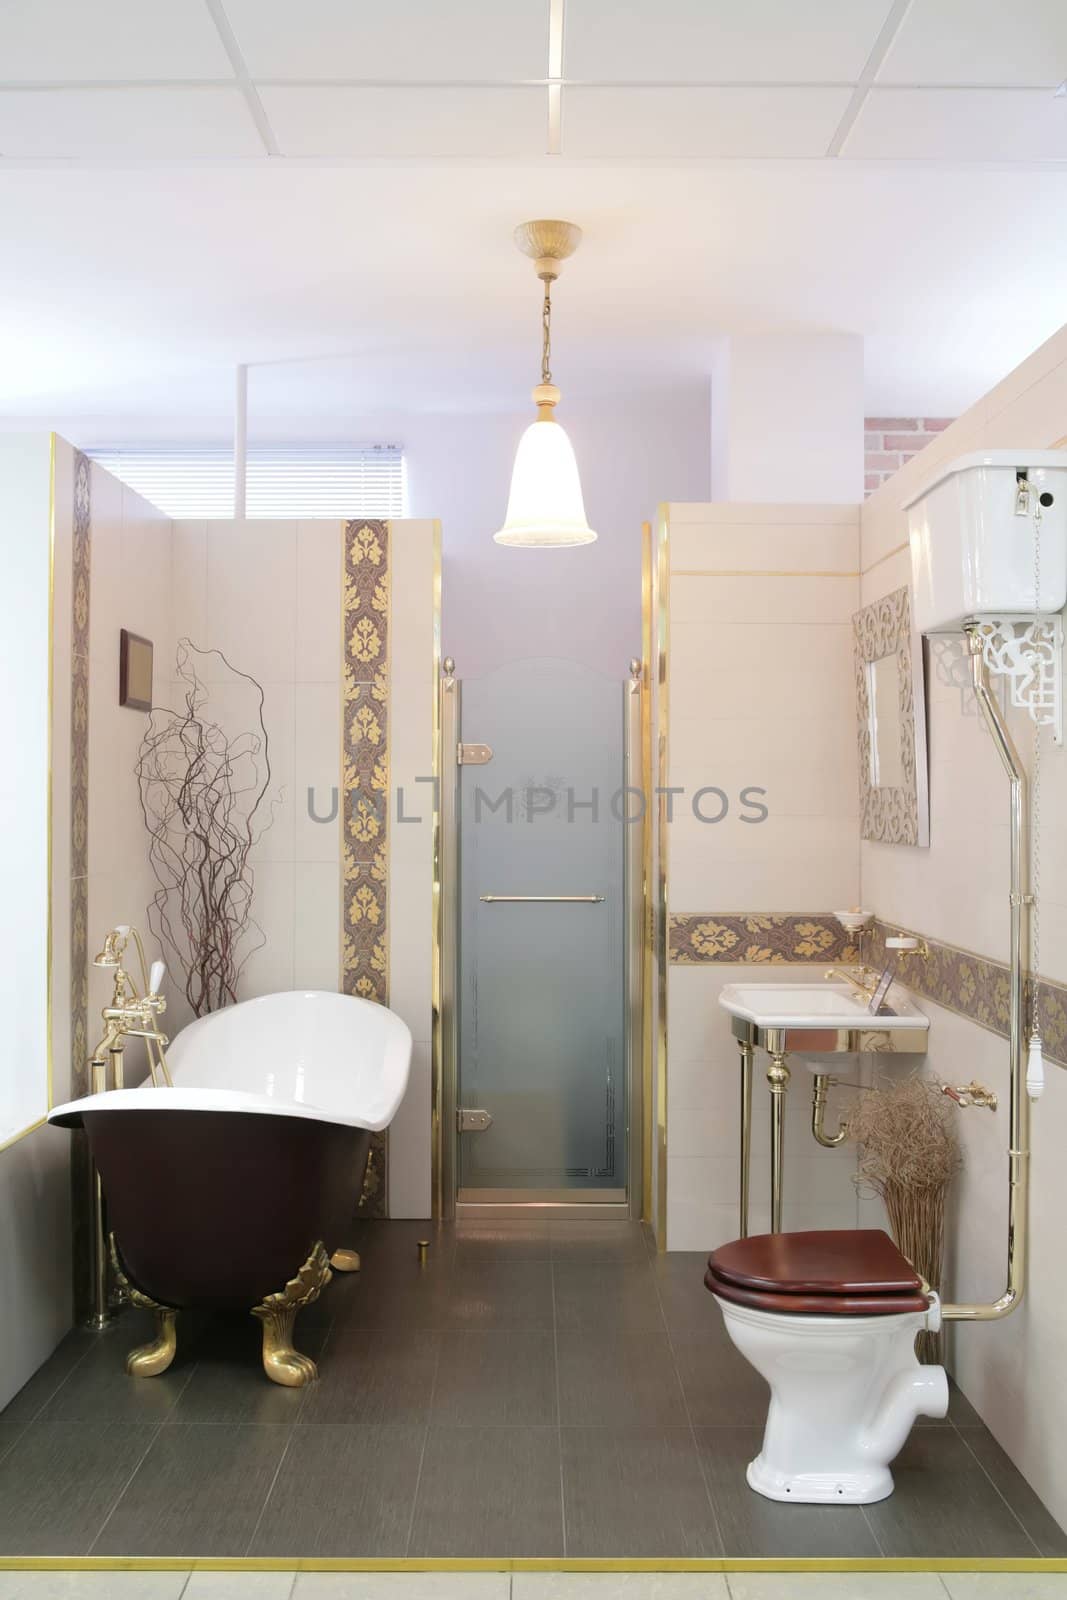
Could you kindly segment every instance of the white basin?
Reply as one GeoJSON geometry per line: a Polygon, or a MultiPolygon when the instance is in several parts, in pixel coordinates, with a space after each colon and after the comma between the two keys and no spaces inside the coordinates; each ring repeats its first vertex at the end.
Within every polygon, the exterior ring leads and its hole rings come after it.
{"type": "Polygon", "coordinates": [[[845,984],[822,983],[785,984],[759,983],[726,985],[720,993],[719,1004],[729,1013],[764,1028],[799,1029],[865,1029],[883,1031],[929,1030],[929,1020],[896,985],[891,988],[887,1002],[876,1017],[868,1012],[866,998],[845,984]]]}

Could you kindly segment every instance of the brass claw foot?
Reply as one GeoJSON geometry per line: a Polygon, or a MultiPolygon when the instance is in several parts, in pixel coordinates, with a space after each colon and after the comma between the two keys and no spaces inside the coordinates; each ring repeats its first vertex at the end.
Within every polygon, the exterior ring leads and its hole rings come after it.
{"type": "Polygon", "coordinates": [[[317,1368],[314,1361],[295,1350],[292,1341],[296,1316],[304,1306],[313,1302],[332,1277],[324,1246],[320,1241],[314,1247],[303,1267],[281,1292],[269,1295],[251,1311],[263,1324],[262,1356],[265,1373],[273,1382],[290,1387],[302,1387],[317,1378],[317,1368]]]}
{"type": "Polygon", "coordinates": [[[133,1286],[128,1279],[121,1264],[113,1232],[109,1237],[110,1255],[117,1283],[124,1291],[131,1304],[155,1312],[156,1336],[152,1341],[134,1348],[126,1358],[125,1369],[128,1375],[138,1377],[154,1377],[166,1371],[173,1362],[177,1347],[176,1324],[177,1310],[157,1302],[133,1286]]]}
{"type": "Polygon", "coordinates": [[[147,1344],[135,1348],[127,1356],[125,1366],[127,1374],[137,1377],[153,1377],[166,1371],[174,1360],[177,1346],[176,1329],[177,1311],[166,1308],[156,1308],[156,1338],[147,1344]]]}
{"type": "Polygon", "coordinates": [[[331,1255],[329,1264],[333,1270],[341,1272],[358,1272],[361,1267],[361,1260],[358,1252],[345,1248],[339,1248],[331,1255]]]}

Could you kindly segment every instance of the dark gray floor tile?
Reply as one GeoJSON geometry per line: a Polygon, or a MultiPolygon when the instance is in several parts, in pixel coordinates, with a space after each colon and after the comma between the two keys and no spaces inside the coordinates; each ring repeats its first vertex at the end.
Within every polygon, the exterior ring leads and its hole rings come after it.
{"type": "Polygon", "coordinates": [[[254,1557],[381,1557],[405,1555],[426,1432],[422,1426],[326,1425],[296,1428],[248,1554],[254,1557]]]}
{"type": "Polygon", "coordinates": [[[507,1425],[554,1425],[557,1421],[557,1396],[555,1342],[552,1331],[471,1331],[442,1334],[432,1416],[435,1425],[472,1426],[507,1425]]]}
{"type": "Polygon", "coordinates": [[[577,1263],[562,1259],[553,1264],[557,1328],[571,1330],[594,1329],[628,1329],[663,1332],[665,1326],[652,1274],[646,1261],[615,1263],[591,1262],[577,1263]]]}
{"type": "Polygon", "coordinates": [[[25,1430],[28,1424],[24,1422],[14,1421],[7,1421],[0,1418],[0,1461],[5,1456],[25,1430]]]}
{"type": "Polygon", "coordinates": [[[950,1377],[949,1382],[949,1407],[947,1415],[943,1418],[933,1418],[922,1416],[916,1419],[915,1427],[950,1427],[954,1425],[958,1427],[984,1427],[981,1417],[950,1377]]]}
{"type": "Polygon", "coordinates": [[[1036,1545],[1042,1557],[1060,1559],[1067,1557],[1067,1535],[992,1435],[985,1427],[965,1429],[960,1435],[1036,1545]]]}
{"type": "Polygon", "coordinates": [[[0,1462],[0,1555],[85,1555],[123,1489],[157,1434],[153,1425],[81,1423],[32,1422],[0,1462]]]}
{"type": "Polygon", "coordinates": [[[892,1467],[896,1490],[889,1498],[865,1509],[886,1557],[950,1558],[955,1557],[1033,1557],[1037,1552],[1014,1513],[1010,1510],[955,1429],[914,1429],[892,1467]]]}
{"type": "Polygon", "coordinates": [[[768,1500],[748,1487],[745,1474],[748,1463],[760,1450],[763,1428],[717,1427],[696,1429],[697,1442],[727,1558],[875,1558],[881,1553],[861,1507],[792,1506],[768,1500]]]}
{"type": "Polygon", "coordinates": [[[686,1425],[688,1418],[667,1335],[652,1333],[572,1333],[560,1331],[557,1336],[560,1418],[563,1426],[617,1426],[643,1424],[686,1425]]]}
{"type": "Polygon", "coordinates": [[[301,1424],[331,1424],[427,1423],[437,1363],[437,1334],[423,1330],[362,1330],[335,1328],[320,1364],[320,1381],[309,1388],[299,1419],[301,1424]]]}
{"type": "Polygon", "coordinates": [[[452,1279],[450,1271],[439,1263],[422,1270],[417,1265],[406,1260],[391,1263],[380,1271],[365,1270],[339,1287],[341,1291],[334,1303],[333,1328],[394,1329],[416,1329],[439,1328],[445,1326],[452,1279]]]}
{"type": "MultiPolygon", "coordinates": [[[[262,1364],[262,1325],[250,1317],[227,1321],[206,1333],[194,1346],[197,1362],[166,1421],[178,1423],[207,1423],[233,1425],[252,1423],[286,1424],[296,1421],[311,1390],[291,1389],[277,1385],[266,1377],[262,1364]]],[[[298,1318],[295,1345],[302,1352],[318,1362],[329,1333],[324,1327],[302,1326],[298,1318]]]]}
{"type": "MultiPolygon", "coordinates": [[[[428,1219],[398,1219],[387,1221],[371,1221],[363,1223],[350,1244],[361,1256],[361,1271],[369,1268],[373,1271],[383,1260],[419,1262],[418,1242],[423,1239],[429,1244],[428,1261],[448,1265],[454,1252],[456,1235],[454,1224],[436,1223],[428,1219]]],[[[345,1277],[354,1275],[340,1274],[345,1277]]]]}
{"type": "Polygon", "coordinates": [[[173,1424],[161,1429],[91,1550],[94,1555],[234,1557],[244,1556],[291,1433],[286,1427],[243,1425],[231,1428],[205,1424],[173,1424]]]}
{"type": "Polygon", "coordinates": [[[554,1221],[550,1223],[551,1252],[554,1260],[623,1262],[628,1261],[647,1261],[648,1254],[640,1223],[623,1220],[594,1220],[554,1221]]]}
{"type": "Polygon", "coordinates": [[[484,1221],[461,1221],[456,1224],[454,1262],[459,1267],[483,1261],[528,1260],[546,1260],[550,1259],[549,1224],[544,1218],[516,1221],[488,1219],[484,1221]]]}
{"type": "Polygon", "coordinates": [[[0,1413],[0,1422],[31,1421],[42,1410],[74,1368],[103,1336],[79,1328],[68,1333],[55,1350],[0,1413]]]}
{"type": "Polygon", "coordinates": [[[513,1262],[509,1261],[458,1267],[452,1276],[446,1311],[446,1326],[452,1329],[550,1329],[554,1326],[552,1267],[548,1261],[513,1262]]]}
{"type": "Polygon", "coordinates": [[[431,1427],[418,1488],[409,1555],[440,1557],[550,1557],[563,1555],[563,1537],[559,1436],[557,1428],[469,1428],[431,1427]]]}
{"type": "Polygon", "coordinates": [[[675,1332],[671,1336],[671,1342],[690,1418],[695,1426],[764,1426],[771,1391],[763,1378],[729,1341],[712,1340],[701,1334],[675,1332]]]}
{"type": "Polygon", "coordinates": [[[652,1271],[668,1328],[673,1330],[706,1332],[709,1336],[727,1339],[721,1311],[715,1297],[704,1287],[703,1278],[707,1260],[703,1254],[686,1252],[659,1256],[652,1263],[652,1271]]]}
{"type": "Polygon", "coordinates": [[[561,1432],[567,1557],[715,1557],[723,1552],[696,1448],[690,1428],[635,1427],[631,1428],[563,1428],[561,1432]]]}
{"type": "Polygon", "coordinates": [[[104,1331],[96,1335],[91,1350],[80,1360],[40,1413],[40,1420],[71,1422],[138,1422],[158,1424],[165,1420],[188,1381],[194,1366],[189,1354],[183,1351],[179,1318],[179,1348],[173,1366],[164,1373],[152,1378],[131,1377],[125,1370],[126,1358],[134,1348],[151,1340],[156,1333],[152,1313],[131,1310],[124,1313],[104,1331]]]}

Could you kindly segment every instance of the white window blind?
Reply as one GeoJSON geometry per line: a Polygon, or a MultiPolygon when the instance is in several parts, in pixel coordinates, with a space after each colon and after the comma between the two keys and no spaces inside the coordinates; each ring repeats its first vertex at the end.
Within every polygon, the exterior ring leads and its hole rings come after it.
{"type": "MultiPolygon", "coordinates": [[[[397,445],[249,446],[247,457],[246,515],[251,518],[305,518],[400,517],[406,513],[403,451],[397,445]]],[[[86,454],[173,519],[225,519],[234,516],[234,468],[232,450],[227,446],[161,445],[88,449],[86,454]]]]}

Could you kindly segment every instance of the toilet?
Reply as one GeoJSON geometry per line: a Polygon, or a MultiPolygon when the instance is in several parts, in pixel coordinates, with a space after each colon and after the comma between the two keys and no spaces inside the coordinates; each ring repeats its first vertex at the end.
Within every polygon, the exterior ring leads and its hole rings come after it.
{"type": "Polygon", "coordinates": [[[709,1257],[704,1284],[717,1297],[731,1341],[770,1385],[771,1396],[762,1449],[746,1470],[749,1486],[770,1499],[803,1503],[871,1503],[891,1495],[894,1483],[889,1468],[918,1416],[943,1417],[948,1410],[948,1382],[943,1366],[921,1365],[913,1352],[917,1334],[940,1327],[940,1304],[887,1234],[879,1230],[832,1230],[750,1236],[718,1247],[709,1257]]]}

